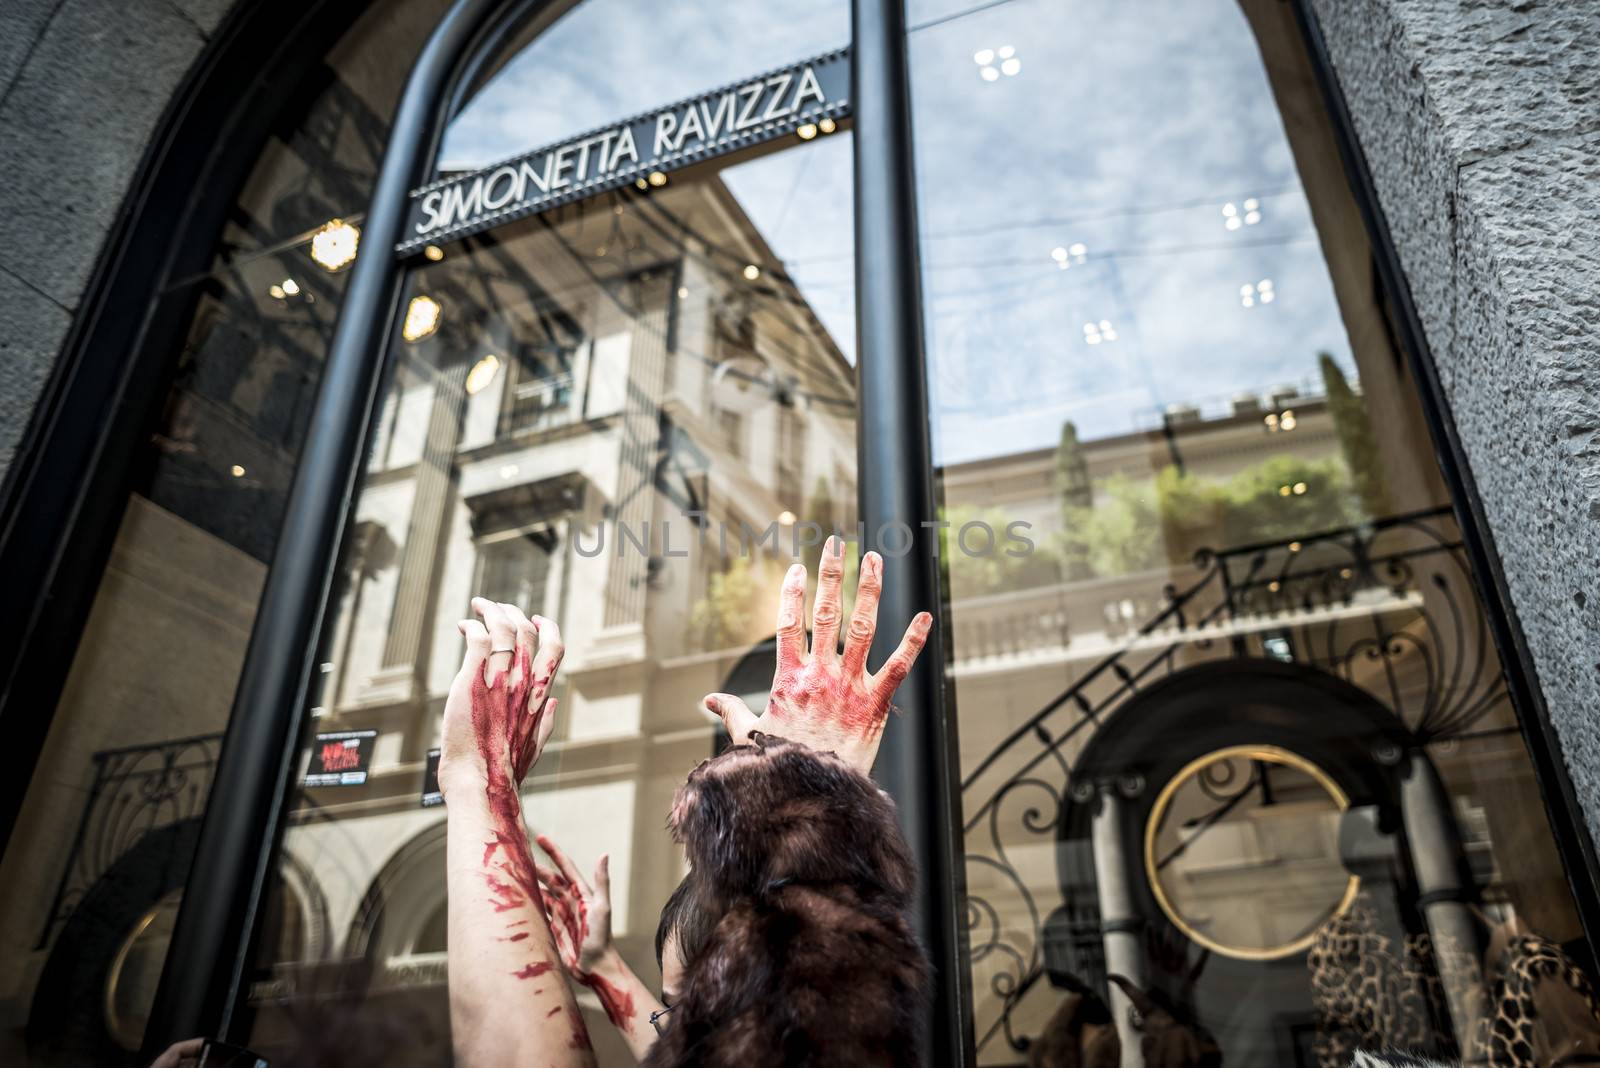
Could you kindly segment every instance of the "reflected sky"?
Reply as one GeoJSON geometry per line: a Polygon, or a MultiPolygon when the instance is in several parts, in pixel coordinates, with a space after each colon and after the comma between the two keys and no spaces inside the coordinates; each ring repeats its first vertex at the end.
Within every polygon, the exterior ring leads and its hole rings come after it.
{"type": "MultiPolygon", "coordinates": [[[[977,5],[950,0],[913,0],[908,4],[924,278],[937,458],[942,464],[1055,444],[1068,418],[1086,440],[1158,425],[1162,410],[1179,403],[1220,415],[1234,395],[1292,385],[1317,393],[1316,353],[1328,350],[1354,379],[1348,344],[1279,116],[1251,32],[1233,0],[1017,0],[977,5]]],[[[449,128],[441,158],[451,167],[475,167],[835,46],[848,39],[848,4],[831,0],[663,5],[627,0],[587,0],[507,65],[449,128]]],[[[732,167],[722,176],[841,347],[854,358],[849,138],[841,135],[732,167]]]]}

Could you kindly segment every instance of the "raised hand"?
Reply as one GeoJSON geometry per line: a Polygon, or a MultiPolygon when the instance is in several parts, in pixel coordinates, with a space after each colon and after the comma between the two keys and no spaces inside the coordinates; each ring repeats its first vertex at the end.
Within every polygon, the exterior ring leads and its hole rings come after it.
{"type": "Polygon", "coordinates": [[[547,696],[565,650],[555,622],[536,616],[530,620],[517,607],[474,597],[472,607],[481,620],[464,620],[457,625],[467,644],[464,662],[452,685],[445,708],[439,775],[441,788],[448,798],[451,784],[465,777],[491,788],[516,790],[542,751],[552,731],[557,701],[547,696]]]}
{"type": "Polygon", "coordinates": [[[759,718],[737,697],[723,693],[706,696],[705,707],[722,718],[735,742],[745,741],[753,730],[774,734],[822,750],[833,751],[862,774],[869,774],[877,753],[893,695],[924,647],[933,619],[924,611],[914,618],[893,654],[876,674],[867,672],[867,659],[876,629],[877,608],[882,589],[883,560],[877,552],[867,552],[862,560],[854,610],[846,635],[843,654],[837,650],[842,611],[843,541],[831,536],[824,548],[813,615],[811,644],[808,652],[804,622],[806,567],[795,563],[785,575],[776,631],[777,665],[767,708],[759,718]]]}
{"type": "Polygon", "coordinates": [[[540,848],[556,863],[556,870],[536,864],[538,878],[544,893],[544,909],[563,965],[574,981],[592,989],[608,1017],[640,1060],[656,1037],[649,1017],[662,1007],[624,961],[612,940],[609,857],[603,854],[595,868],[593,885],[586,881],[570,858],[546,835],[535,838],[540,848]]]}
{"type": "Polygon", "coordinates": [[[537,876],[545,895],[545,909],[563,964],[576,981],[582,982],[593,973],[608,950],[612,948],[609,857],[603,855],[596,866],[593,886],[585,880],[567,855],[546,835],[538,835],[536,840],[541,849],[556,863],[558,871],[536,864],[537,876]]]}

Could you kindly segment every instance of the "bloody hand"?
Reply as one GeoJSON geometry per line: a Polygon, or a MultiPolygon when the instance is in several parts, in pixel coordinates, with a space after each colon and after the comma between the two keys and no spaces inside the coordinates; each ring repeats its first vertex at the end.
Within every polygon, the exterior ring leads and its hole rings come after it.
{"type": "Polygon", "coordinates": [[[865,666],[876,628],[877,609],[882,587],[883,558],[876,552],[867,552],[862,561],[855,605],[841,658],[837,645],[842,612],[843,540],[831,536],[824,548],[813,615],[811,646],[807,652],[804,619],[806,570],[803,564],[792,565],[784,580],[777,625],[777,666],[767,708],[759,718],[737,696],[713,693],[705,698],[706,707],[722,718],[735,742],[746,741],[752,729],[773,734],[820,750],[833,751],[862,774],[869,774],[876,756],[893,695],[921,652],[932,624],[931,614],[922,611],[914,618],[893,654],[875,675],[865,666]]]}
{"type": "Polygon", "coordinates": [[[536,865],[537,876],[544,892],[545,913],[564,967],[574,980],[592,989],[611,1022],[626,1035],[631,1030],[641,1030],[645,1017],[638,1016],[631,988],[639,984],[618,953],[612,941],[609,869],[609,857],[603,854],[597,863],[593,886],[585,880],[568,856],[548,837],[540,834],[536,839],[541,849],[555,861],[559,871],[536,865]]]}
{"type": "Polygon", "coordinates": [[[553,729],[556,701],[547,697],[564,652],[557,624],[542,617],[526,618],[517,607],[474,597],[471,607],[483,620],[464,620],[457,625],[468,643],[463,665],[452,685],[445,708],[439,774],[441,789],[448,796],[452,784],[465,777],[494,789],[516,789],[539,756],[553,729]]]}
{"type": "Polygon", "coordinates": [[[557,864],[558,871],[537,864],[537,875],[545,896],[545,912],[563,963],[574,979],[583,982],[597,967],[612,944],[610,912],[609,856],[602,856],[597,864],[593,887],[584,879],[568,856],[546,835],[538,835],[536,840],[541,849],[557,864]]]}

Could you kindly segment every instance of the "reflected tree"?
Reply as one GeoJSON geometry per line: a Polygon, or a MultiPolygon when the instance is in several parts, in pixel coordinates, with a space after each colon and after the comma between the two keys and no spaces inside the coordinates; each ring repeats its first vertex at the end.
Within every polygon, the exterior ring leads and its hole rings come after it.
{"type": "Polygon", "coordinates": [[[1387,485],[1383,473],[1383,462],[1364,401],[1351,387],[1343,371],[1328,352],[1320,352],[1318,358],[1328,407],[1355,492],[1359,498],[1367,516],[1376,518],[1390,514],[1391,510],[1387,485]]]}

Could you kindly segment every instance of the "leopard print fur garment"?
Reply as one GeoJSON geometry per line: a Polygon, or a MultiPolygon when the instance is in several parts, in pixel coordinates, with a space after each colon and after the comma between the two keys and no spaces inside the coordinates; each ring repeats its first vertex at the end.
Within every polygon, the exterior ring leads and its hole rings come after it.
{"type": "MultiPolygon", "coordinates": [[[[1446,968],[1439,968],[1438,950],[1427,934],[1411,934],[1398,941],[1379,932],[1371,903],[1358,898],[1352,908],[1321,929],[1307,958],[1319,1027],[1314,1047],[1321,1068],[1335,1068],[1352,1063],[1405,1064],[1409,1061],[1355,1060],[1356,1056],[1374,1057],[1373,1049],[1456,1052],[1440,971],[1464,977],[1471,987],[1454,993],[1458,1004],[1467,1005],[1475,1023],[1462,1052],[1466,1063],[1493,1068],[1542,1068],[1546,1065],[1600,1063],[1600,1002],[1587,976],[1555,944],[1529,934],[1510,938],[1487,976],[1474,955],[1463,947],[1444,946],[1446,968]]],[[[1421,1057],[1423,1053],[1383,1055],[1421,1057]]]]}

